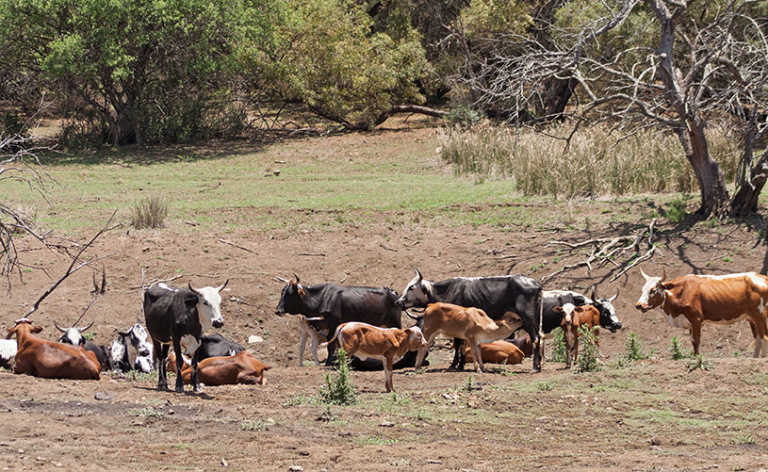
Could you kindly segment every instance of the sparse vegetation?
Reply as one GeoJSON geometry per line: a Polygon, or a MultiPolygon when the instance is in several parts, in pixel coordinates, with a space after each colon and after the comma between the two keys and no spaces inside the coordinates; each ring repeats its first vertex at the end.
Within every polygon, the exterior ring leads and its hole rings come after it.
{"type": "Polygon", "coordinates": [[[333,380],[330,374],[325,374],[325,386],[320,393],[323,402],[329,405],[351,405],[356,403],[356,394],[350,378],[348,361],[346,353],[341,347],[337,352],[336,368],[337,372],[333,380]]]}
{"type": "Polygon", "coordinates": [[[684,353],[681,348],[679,340],[676,336],[672,338],[671,343],[670,353],[673,360],[680,360],[685,358],[689,358],[693,355],[690,353],[684,353]]]}
{"type": "Polygon", "coordinates": [[[552,333],[552,351],[550,360],[553,362],[566,362],[566,349],[564,333],[562,329],[558,327],[552,333]]]}
{"type": "Polygon", "coordinates": [[[693,359],[688,363],[687,368],[689,373],[695,370],[710,371],[712,368],[712,364],[707,360],[703,358],[702,354],[698,354],[693,357],[693,359]]]}
{"type": "Polygon", "coordinates": [[[147,197],[135,203],[132,208],[131,221],[131,226],[137,229],[150,228],[159,228],[164,226],[164,222],[168,213],[168,205],[164,198],[159,196],[147,197]]]}
{"type": "Polygon", "coordinates": [[[598,350],[593,329],[586,325],[579,326],[579,352],[577,364],[577,372],[590,372],[598,370],[600,367],[598,363],[598,350]]]}
{"type": "Polygon", "coordinates": [[[623,358],[630,362],[634,361],[647,359],[650,356],[644,352],[642,344],[635,333],[630,333],[627,338],[625,345],[625,352],[623,358]]]}

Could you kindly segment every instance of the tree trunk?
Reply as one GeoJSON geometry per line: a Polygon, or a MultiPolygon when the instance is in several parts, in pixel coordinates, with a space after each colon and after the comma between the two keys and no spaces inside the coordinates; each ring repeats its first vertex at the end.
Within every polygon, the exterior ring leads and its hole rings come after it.
{"type": "Polygon", "coordinates": [[[730,196],[725,184],[724,176],[717,162],[713,160],[709,153],[703,123],[698,121],[688,120],[687,129],[677,131],[689,162],[692,166],[698,182],[701,194],[701,206],[696,212],[698,216],[705,218],[711,215],[720,218],[728,215],[729,211],[730,196]]]}
{"type": "Polygon", "coordinates": [[[544,114],[545,120],[562,120],[564,111],[578,84],[577,80],[573,78],[567,79],[562,79],[552,78],[547,85],[547,96],[545,104],[544,114]]]}
{"type": "Polygon", "coordinates": [[[740,183],[731,203],[731,215],[737,217],[744,217],[749,215],[758,211],[758,198],[768,178],[768,151],[765,151],[755,165],[749,171],[749,178],[740,183]]]}

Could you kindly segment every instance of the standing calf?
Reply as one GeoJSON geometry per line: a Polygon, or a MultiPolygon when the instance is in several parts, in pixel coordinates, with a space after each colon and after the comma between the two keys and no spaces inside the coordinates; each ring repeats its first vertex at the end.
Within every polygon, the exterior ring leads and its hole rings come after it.
{"type": "Polygon", "coordinates": [[[298,315],[300,339],[299,344],[298,365],[301,366],[303,365],[304,352],[307,340],[308,338],[310,342],[310,352],[316,365],[321,365],[317,353],[317,347],[319,346],[321,337],[325,339],[328,335],[328,325],[324,317],[316,317],[308,318],[302,315],[298,315]]]}
{"type": "Polygon", "coordinates": [[[523,325],[521,318],[515,312],[506,312],[499,320],[493,321],[483,310],[476,308],[467,308],[453,304],[437,302],[428,305],[422,317],[424,321],[424,335],[428,343],[419,351],[416,362],[416,369],[420,367],[429,348],[438,334],[443,334],[447,336],[462,339],[467,341],[473,353],[475,370],[484,371],[483,361],[478,344],[487,343],[508,337],[523,325]]]}
{"type": "Polygon", "coordinates": [[[338,326],[332,339],[320,346],[324,347],[337,341],[340,347],[344,349],[348,355],[364,360],[368,358],[378,359],[384,364],[385,378],[385,387],[387,392],[393,391],[392,372],[393,364],[399,360],[409,351],[426,348],[427,343],[420,329],[414,326],[406,329],[392,328],[379,328],[366,323],[358,322],[348,322],[338,326]]]}
{"type": "Polygon", "coordinates": [[[593,333],[596,347],[599,347],[599,342],[598,333],[600,325],[600,312],[594,305],[575,306],[569,303],[562,306],[555,307],[554,310],[564,313],[563,321],[561,326],[564,332],[564,336],[566,344],[566,366],[571,368],[572,362],[576,362],[578,355],[579,331],[582,326],[587,326],[593,333]]]}

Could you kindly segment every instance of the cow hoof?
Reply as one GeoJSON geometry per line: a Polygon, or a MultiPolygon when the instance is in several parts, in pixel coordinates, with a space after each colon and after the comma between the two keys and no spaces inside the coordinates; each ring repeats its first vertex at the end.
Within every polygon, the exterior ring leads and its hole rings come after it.
{"type": "Polygon", "coordinates": [[[160,391],[167,391],[168,389],[168,388],[167,384],[158,384],[157,389],[160,391]]]}

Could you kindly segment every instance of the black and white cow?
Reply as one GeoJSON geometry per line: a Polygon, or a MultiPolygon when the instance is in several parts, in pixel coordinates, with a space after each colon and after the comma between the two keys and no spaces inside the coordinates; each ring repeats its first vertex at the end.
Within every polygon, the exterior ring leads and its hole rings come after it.
{"type": "MultiPolygon", "coordinates": [[[[280,298],[276,311],[276,315],[291,314],[302,314],[308,317],[323,317],[327,324],[328,333],[333,333],[341,323],[353,321],[364,322],[375,326],[397,328],[402,328],[401,315],[402,311],[397,302],[397,292],[387,287],[346,286],[328,283],[305,286],[301,284],[297,274],[294,280],[279,279],[287,283],[282,289],[280,298]]],[[[395,368],[414,365],[415,351],[395,364],[395,368]]],[[[325,365],[331,366],[335,358],[336,343],[327,345],[328,353],[325,365]]],[[[378,368],[383,368],[380,361],[375,361],[378,368]]]]}
{"type": "Polygon", "coordinates": [[[543,291],[542,303],[543,307],[542,312],[542,332],[547,335],[556,328],[560,327],[565,313],[561,310],[555,310],[555,307],[564,305],[569,303],[575,306],[589,305],[593,305],[600,311],[600,326],[614,332],[622,328],[622,324],[616,314],[616,310],[612,303],[617,297],[619,293],[607,299],[597,297],[595,290],[593,288],[591,298],[578,292],[563,290],[559,290],[543,291]]]}
{"type": "Polygon", "coordinates": [[[0,367],[10,369],[15,358],[17,351],[17,341],[9,339],[0,339],[0,367]]]}
{"type": "Polygon", "coordinates": [[[240,352],[246,350],[243,346],[226,338],[216,332],[215,334],[203,335],[201,339],[201,344],[197,351],[196,355],[198,359],[198,362],[211,357],[233,356],[240,352]]]}
{"type": "Polygon", "coordinates": [[[220,292],[227,286],[228,280],[220,287],[206,287],[196,290],[190,285],[186,288],[173,288],[161,283],[145,289],[143,305],[146,325],[153,342],[153,350],[158,371],[158,389],[163,390],[167,389],[166,360],[171,342],[176,356],[176,368],[177,372],[175,390],[183,393],[183,378],[181,374],[183,359],[182,355],[187,352],[192,359],[192,384],[195,392],[201,392],[197,368],[198,360],[195,354],[200,345],[203,329],[210,324],[215,328],[223,327],[223,319],[220,310],[221,299],[220,292]]]}
{"type": "Polygon", "coordinates": [[[108,371],[110,368],[110,363],[109,348],[104,345],[99,345],[87,339],[82,334],[93,326],[94,322],[82,328],[74,326],[66,329],[62,328],[54,321],[54,325],[57,330],[63,333],[58,342],[82,347],[86,350],[94,353],[100,365],[100,371],[108,371]]]}
{"type": "Polygon", "coordinates": [[[115,330],[118,336],[112,343],[110,347],[110,362],[113,370],[117,370],[126,372],[132,369],[145,373],[151,372],[153,367],[153,347],[147,332],[142,325],[137,323],[125,331],[115,330]],[[131,363],[129,352],[129,345],[135,349],[136,353],[133,363],[131,363]]]}
{"type": "MultiPolygon", "coordinates": [[[[484,277],[460,277],[434,282],[424,279],[420,271],[416,269],[416,275],[409,283],[397,303],[404,309],[415,307],[426,307],[429,303],[442,302],[482,309],[493,319],[501,319],[506,312],[518,313],[522,321],[522,327],[529,335],[533,344],[533,371],[541,371],[541,347],[540,340],[542,300],[542,286],[534,279],[520,275],[484,277]]],[[[454,340],[455,354],[451,368],[464,369],[465,358],[461,340],[454,340]]]]}

